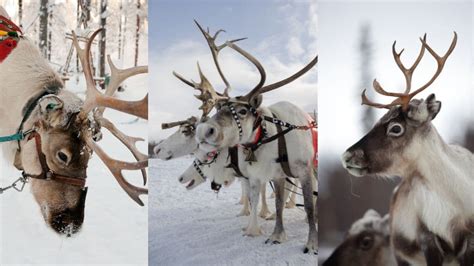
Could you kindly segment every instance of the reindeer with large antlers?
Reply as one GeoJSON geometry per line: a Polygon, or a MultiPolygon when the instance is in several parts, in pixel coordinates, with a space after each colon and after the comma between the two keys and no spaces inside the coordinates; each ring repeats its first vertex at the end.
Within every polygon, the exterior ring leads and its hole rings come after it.
{"type": "Polygon", "coordinates": [[[299,178],[303,187],[305,210],[308,216],[309,226],[308,240],[305,249],[305,253],[317,253],[317,234],[315,220],[315,207],[313,195],[316,184],[316,178],[314,174],[315,162],[315,151],[311,144],[314,136],[313,131],[314,125],[306,113],[293,104],[286,102],[281,102],[273,105],[268,108],[260,106],[262,99],[262,93],[269,92],[285,85],[300,77],[314,67],[317,61],[317,56],[307,66],[292,76],[279,82],[265,86],[265,70],[258,60],[235,44],[237,40],[227,42],[219,46],[215,45],[215,39],[220,30],[213,37],[198,25],[208,42],[220,75],[226,86],[223,94],[217,94],[200,70],[201,84],[189,81],[177,75],[185,83],[202,92],[199,97],[203,102],[202,108],[205,113],[213,107],[217,109],[216,114],[200,122],[196,128],[196,139],[201,150],[208,152],[218,152],[239,145],[239,166],[243,167],[241,160],[245,163],[245,177],[249,179],[251,214],[249,224],[245,231],[246,235],[257,236],[262,233],[257,220],[257,209],[252,206],[257,206],[261,184],[265,184],[271,180],[276,180],[276,189],[277,193],[276,202],[276,224],[274,232],[266,243],[280,243],[286,240],[286,234],[283,227],[282,213],[284,202],[284,181],[287,176],[299,178]],[[217,59],[218,52],[225,47],[230,48],[238,53],[254,64],[261,76],[260,82],[246,96],[232,97],[228,95],[230,86],[221,69],[217,59]]]}
{"type": "MultiPolygon", "coordinates": [[[[70,236],[79,231],[83,223],[87,189],[86,182],[88,163],[94,151],[110,170],[119,184],[133,200],[143,206],[139,196],[148,193],[146,189],[137,187],[127,182],[122,173],[123,170],[141,170],[145,182],[146,179],[147,156],[139,152],[135,145],[140,139],[128,136],[117,129],[114,124],[103,116],[104,108],[111,108],[143,118],[147,118],[147,100],[132,102],[120,100],[111,96],[125,79],[138,74],[147,73],[147,67],[142,67],[127,69],[116,69],[109,57],[109,64],[112,72],[111,79],[105,94],[100,93],[95,86],[91,70],[90,53],[91,44],[99,31],[92,34],[84,49],[80,48],[75,34],[74,41],[85,75],[87,87],[85,102],[64,88],[64,84],[58,75],[41,55],[35,44],[30,40],[22,35],[18,27],[12,27],[18,31],[15,36],[16,46],[0,65],[0,74],[2,95],[0,99],[0,116],[2,120],[0,127],[0,136],[9,136],[12,141],[1,145],[8,160],[18,169],[23,171],[22,178],[31,182],[31,190],[47,224],[58,233],[70,236]],[[136,158],[137,162],[125,162],[112,159],[95,143],[101,139],[101,127],[106,128],[126,146],[136,158]]],[[[5,11],[0,7],[1,20],[13,25],[5,11]]]]}
{"type": "MultiPolygon", "coordinates": [[[[225,44],[219,45],[215,43],[217,36],[224,30],[219,30],[212,36],[206,31],[196,22],[196,24],[207,41],[211,51],[213,59],[219,74],[226,87],[223,94],[216,92],[202,72],[198,63],[198,71],[201,79],[200,83],[189,81],[174,71],[173,73],[179,80],[201,92],[201,94],[196,96],[202,103],[200,108],[203,112],[200,118],[195,117],[191,117],[185,120],[162,124],[162,129],[169,129],[174,127],[178,127],[177,131],[164,140],[160,141],[153,149],[154,154],[159,158],[164,160],[168,160],[181,157],[189,154],[193,154],[199,149],[195,137],[195,128],[200,121],[205,120],[218,101],[228,97],[228,93],[231,88],[229,83],[223,74],[218,59],[218,55],[221,50],[227,46],[225,44]]],[[[201,176],[195,175],[183,175],[179,178],[179,182],[187,184],[187,189],[192,189],[206,181],[201,176]]],[[[249,215],[249,208],[248,199],[246,191],[248,191],[247,184],[244,179],[242,186],[242,197],[241,201],[244,205],[239,215],[249,215]]],[[[261,192],[262,207],[259,216],[266,218],[269,212],[266,201],[266,187],[262,185],[261,192]]],[[[232,183],[233,179],[229,180],[223,177],[224,182],[228,184],[232,183]]],[[[230,42],[238,42],[247,38],[240,38],[230,42]]],[[[300,76],[305,72],[299,72],[300,76]]]]}
{"type": "Polygon", "coordinates": [[[378,82],[374,80],[374,90],[384,96],[397,97],[392,103],[386,104],[374,103],[362,93],[362,104],[378,108],[390,109],[376,124],[372,130],[343,154],[342,161],[345,168],[354,176],[374,175],[391,177],[399,175],[403,179],[393,194],[390,213],[392,242],[399,265],[441,265],[449,262],[464,265],[474,265],[474,155],[462,147],[445,143],[431,122],[440,111],[441,102],[437,101],[434,94],[429,95],[426,100],[412,99],[418,94],[430,86],[441,73],[446,62],[456,46],[457,36],[454,32],[454,37],[448,51],[441,57],[427,44],[426,35],[421,39],[421,50],[413,65],[409,68],[405,67],[400,59],[402,52],[397,53],[394,42],[392,50],[395,61],[405,76],[406,88],[403,93],[387,92],[378,82]],[[437,62],[437,70],[429,81],[411,93],[413,73],[427,50],[437,62]]]}

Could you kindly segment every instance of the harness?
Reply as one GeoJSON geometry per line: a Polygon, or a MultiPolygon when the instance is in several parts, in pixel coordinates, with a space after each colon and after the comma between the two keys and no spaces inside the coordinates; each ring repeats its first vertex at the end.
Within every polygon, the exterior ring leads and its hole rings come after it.
{"type": "Polygon", "coordinates": [[[23,172],[23,177],[27,178],[31,178],[50,181],[54,181],[75,186],[82,188],[86,187],[85,186],[86,180],[86,176],[80,177],[72,177],[64,175],[60,175],[53,172],[49,167],[47,163],[46,157],[42,151],[41,137],[38,133],[34,132],[30,135],[28,141],[34,138],[37,153],[42,170],[42,173],[38,175],[33,175],[23,172]]]}
{"type": "Polygon", "coordinates": [[[195,169],[204,180],[207,180],[207,176],[202,172],[201,166],[204,165],[209,165],[215,162],[216,161],[219,154],[219,152],[215,151],[216,152],[211,152],[207,153],[207,156],[210,161],[201,162],[200,160],[196,158],[193,162],[193,166],[195,169]]]}
{"type": "Polygon", "coordinates": [[[47,88],[44,92],[33,98],[28,102],[23,110],[24,115],[16,134],[5,136],[0,136],[0,143],[4,142],[17,141],[18,148],[18,152],[21,152],[21,147],[20,142],[28,137],[28,142],[34,138],[38,157],[42,169],[42,173],[38,175],[29,174],[24,171],[22,172],[22,176],[10,185],[4,188],[0,188],[0,194],[9,189],[14,189],[19,192],[22,191],[29,178],[45,180],[50,181],[54,181],[70,185],[77,186],[81,188],[85,188],[86,176],[76,177],[72,177],[64,175],[60,175],[53,172],[49,167],[47,163],[46,157],[42,151],[42,143],[40,135],[36,132],[34,127],[28,130],[23,130],[24,125],[38,104],[40,99],[45,96],[57,93],[58,89],[56,86],[51,88],[47,88]],[[17,184],[21,183],[21,185],[17,184]]]}

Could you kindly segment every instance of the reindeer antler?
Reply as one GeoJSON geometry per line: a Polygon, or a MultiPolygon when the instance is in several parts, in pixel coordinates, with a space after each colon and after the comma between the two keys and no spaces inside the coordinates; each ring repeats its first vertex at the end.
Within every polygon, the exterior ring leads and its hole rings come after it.
{"type": "Polygon", "coordinates": [[[166,123],[162,123],[162,129],[167,129],[172,128],[177,126],[186,125],[193,125],[199,120],[195,117],[193,116],[189,118],[188,119],[179,121],[166,123]]]}
{"type": "Polygon", "coordinates": [[[384,108],[388,109],[394,106],[402,106],[402,111],[407,111],[411,99],[419,93],[429,87],[441,73],[447,59],[453,51],[457,42],[457,33],[454,31],[454,36],[448,51],[443,56],[439,56],[426,42],[426,34],[420,40],[422,44],[418,57],[410,68],[406,68],[401,61],[401,55],[404,50],[397,53],[395,48],[396,40],[393,44],[392,51],[395,61],[405,77],[406,83],[406,88],[404,93],[386,92],[376,79],[374,80],[373,85],[375,91],[382,95],[397,98],[392,103],[386,104],[375,103],[369,100],[366,95],[366,89],[363,90],[362,95],[362,104],[378,108],[384,108]],[[429,81],[415,91],[411,92],[412,82],[412,76],[414,71],[420,62],[424,54],[425,48],[434,57],[437,63],[437,69],[435,73],[429,81]]]}
{"type": "Polygon", "coordinates": [[[229,97],[216,92],[212,85],[205,76],[202,71],[199,64],[197,62],[197,66],[200,77],[200,81],[199,83],[192,81],[194,80],[189,81],[174,71],[172,74],[183,82],[201,92],[201,95],[195,95],[196,98],[200,100],[203,104],[199,107],[203,112],[202,117],[206,117],[211,111],[214,106],[220,101],[227,100],[229,97]]]}
{"type": "Polygon", "coordinates": [[[218,30],[212,37],[210,34],[209,27],[206,32],[199,23],[195,20],[194,21],[205,38],[211,51],[215,65],[221,78],[226,86],[222,95],[227,97],[229,96],[228,94],[231,89],[231,85],[230,84],[225,77],[220,66],[218,59],[219,52],[224,48],[228,46],[228,43],[235,43],[239,41],[247,39],[248,38],[240,38],[229,41],[221,45],[217,45],[215,42],[218,36],[221,32],[225,32],[226,31],[222,29],[218,30]]]}
{"type": "Polygon", "coordinates": [[[129,149],[138,162],[126,162],[113,159],[104,152],[95,142],[92,137],[92,133],[90,129],[85,130],[85,140],[88,146],[94,151],[110,170],[119,184],[132,199],[140,205],[144,205],[139,196],[148,193],[147,189],[137,187],[127,182],[122,173],[123,170],[141,170],[145,186],[147,179],[145,168],[148,166],[147,156],[140,152],[136,146],[136,142],[144,140],[142,139],[129,136],[117,129],[114,124],[102,116],[105,108],[111,108],[143,118],[147,119],[148,106],[147,97],[139,101],[125,101],[114,98],[112,96],[124,80],[132,76],[148,72],[148,67],[138,67],[126,69],[117,69],[108,55],[108,61],[111,71],[111,79],[106,89],[105,94],[100,93],[96,88],[92,73],[90,59],[90,51],[91,45],[94,39],[101,30],[96,30],[89,39],[84,49],[80,48],[77,38],[73,31],[73,42],[77,50],[85,76],[87,86],[86,97],[81,113],[81,117],[87,117],[92,110],[96,107],[95,116],[100,124],[106,128],[129,149]]]}
{"type": "MultiPolygon", "coordinates": [[[[83,50],[80,46],[74,31],[72,32],[73,38],[73,43],[75,47],[83,69],[86,80],[86,84],[87,88],[86,93],[86,100],[82,108],[85,113],[88,113],[96,107],[100,107],[100,106],[114,109],[137,116],[146,120],[148,116],[148,93],[141,101],[124,101],[103,94],[98,91],[95,85],[92,72],[90,58],[90,50],[92,42],[91,42],[103,29],[99,29],[93,33],[83,50]]],[[[120,81],[121,77],[117,76],[117,81],[120,81]]]]}

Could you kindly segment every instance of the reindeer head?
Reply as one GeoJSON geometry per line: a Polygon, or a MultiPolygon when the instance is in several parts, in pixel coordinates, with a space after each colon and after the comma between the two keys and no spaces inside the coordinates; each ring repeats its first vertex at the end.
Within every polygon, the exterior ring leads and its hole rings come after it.
{"type": "Polygon", "coordinates": [[[354,265],[396,265],[395,259],[390,244],[389,215],[382,217],[375,210],[368,210],[361,219],[357,220],[351,227],[346,236],[344,242],[340,244],[328,259],[323,264],[323,266],[331,266],[346,265],[350,266],[354,265]]]}
{"type": "Polygon", "coordinates": [[[208,177],[211,181],[211,186],[213,190],[218,191],[222,185],[227,186],[233,183],[236,177],[234,170],[228,166],[228,153],[226,149],[220,152],[206,152],[202,150],[198,150],[195,154],[195,159],[192,165],[191,164],[179,178],[179,182],[186,185],[188,191],[205,182],[208,177]]]}
{"type": "Polygon", "coordinates": [[[195,139],[195,128],[197,124],[197,117],[191,117],[186,120],[162,124],[162,129],[167,129],[172,128],[177,126],[179,127],[177,131],[164,140],[160,141],[153,149],[153,151],[158,158],[164,160],[169,160],[175,158],[181,157],[192,153],[197,150],[197,143],[195,139]]]}
{"type": "Polygon", "coordinates": [[[48,95],[41,98],[26,125],[31,126],[34,130],[27,139],[22,142],[22,149],[20,153],[21,169],[31,177],[36,177],[30,179],[31,190],[45,220],[48,225],[58,233],[70,235],[79,231],[84,219],[84,211],[87,188],[85,188],[86,172],[91,151],[87,146],[82,132],[84,127],[90,128],[98,132],[99,128],[91,125],[87,119],[83,120],[78,116],[82,102],[78,97],[67,91],[62,90],[55,95],[48,95]]]}
{"type": "MultiPolygon", "coordinates": [[[[85,203],[87,191],[86,180],[88,163],[93,151],[106,164],[122,188],[139,204],[144,205],[138,196],[148,193],[146,189],[136,187],[127,182],[122,175],[122,170],[141,170],[145,181],[146,175],[147,157],[139,152],[134,143],[140,139],[128,136],[119,131],[112,123],[103,116],[104,108],[107,107],[146,118],[146,99],[136,102],[122,101],[111,97],[121,82],[128,77],[141,73],[146,73],[147,69],[143,67],[123,70],[115,68],[109,57],[109,63],[112,74],[111,80],[105,94],[100,93],[95,87],[91,72],[90,59],[90,47],[93,40],[99,31],[96,31],[87,43],[85,50],[80,48],[75,33],[73,40],[78,52],[86,77],[87,87],[86,98],[84,102],[74,94],[62,89],[63,85],[59,77],[47,64],[33,44],[26,39],[19,40],[18,50],[24,48],[35,55],[34,59],[28,57],[28,62],[21,62],[28,71],[24,71],[23,75],[31,77],[37,77],[35,86],[44,86],[44,93],[38,96],[33,96],[24,111],[25,121],[22,125],[23,132],[29,133],[25,139],[21,141],[15,162],[17,168],[24,170],[24,175],[30,179],[32,192],[41,209],[43,217],[48,225],[58,233],[70,236],[79,231],[83,223],[85,203]],[[134,155],[138,162],[123,162],[111,159],[95,142],[101,139],[100,128],[106,128],[124,144],[134,155]]],[[[16,59],[17,50],[6,60],[16,59]]]]}
{"type": "Polygon", "coordinates": [[[264,69],[258,60],[235,44],[245,38],[228,41],[221,45],[216,45],[215,41],[219,33],[224,31],[219,29],[212,37],[209,32],[209,28],[206,32],[196,21],[196,23],[209,45],[218,72],[226,87],[223,94],[216,92],[208,80],[204,75],[198,65],[201,82],[199,83],[187,80],[175,73],[174,73],[180,80],[201,92],[197,97],[202,103],[203,117],[207,116],[214,106],[218,110],[212,117],[203,120],[198,125],[196,129],[196,138],[200,148],[209,151],[237,145],[237,144],[249,142],[254,134],[258,114],[257,110],[262,102],[262,94],[274,90],[287,84],[293,81],[301,76],[311,69],[317,62],[317,57],[312,60],[308,65],[298,72],[290,77],[281,81],[265,86],[266,74],[264,69]],[[231,88],[221,69],[218,59],[219,52],[225,47],[229,47],[250,61],[257,69],[260,74],[260,80],[256,86],[246,95],[231,98],[228,94],[231,88]]]}
{"type": "Polygon", "coordinates": [[[429,134],[437,134],[431,123],[441,109],[441,102],[437,101],[434,94],[429,95],[426,100],[411,99],[416,95],[431,85],[441,72],[447,59],[455,47],[457,39],[456,32],[450,47],[444,56],[437,55],[426,42],[426,35],[421,39],[422,45],[419,55],[415,62],[410,68],[406,68],[401,62],[400,57],[403,51],[399,53],[395,51],[395,42],[392,48],[393,55],[397,64],[404,74],[406,81],[406,89],[404,93],[394,93],[385,91],[375,79],[373,84],[375,91],[385,96],[397,97],[391,104],[381,104],[370,101],[365,95],[365,89],[362,95],[362,104],[378,108],[385,108],[390,109],[362,139],[352,146],[343,154],[342,159],[343,166],[354,176],[363,176],[369,174],[384,176],[403,176],[413,170],[414,164],[419,156],[423,153],[422,144],[430,140],[429,134]],[[438,67],[433,77],[425,84],[411,93],[411,86],[412,74],[423,56],[425,49],[436,59],[438,67]]]}

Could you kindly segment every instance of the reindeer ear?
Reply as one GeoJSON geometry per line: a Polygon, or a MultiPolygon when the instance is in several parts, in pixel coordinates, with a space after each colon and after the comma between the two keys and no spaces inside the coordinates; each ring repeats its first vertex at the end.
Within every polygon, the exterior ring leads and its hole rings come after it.
{"type": "Polygon", "coordinates": [[[64,124],[64,117],[65,115],[63,109],[64,103],[58,96],[54,95],[48,95],[41,98],[38,104],[40,110],[40,114],[46,124],[52,127],[60,126],[64,124]]]}
{"type": "Polygon", "coordinates": [[[431,117],[431,121],[432,120],[436,117],[439,112],[441,108],[441,102],[436,100],[435,94],[430,94],[426,100],[428,111],[431,117]]]}
{"type": "Polygon", "coordinates": [[[434,119],[439,112],[441,107],[441,102],[436,100],[434,94],[430,94],[426,100],[412,100],[410,103],[407,115],[412,121],[416,122],[417,125],[421,125],[423,123],[428,122],[434,119]]]}
{"type": "Polygon", "coordinates": [[[252,107],[256,109],[257,108],[261,105],[263,98],[261,94],[258,95],[253,97],[252,97],[249,102],[252,107]]]}

